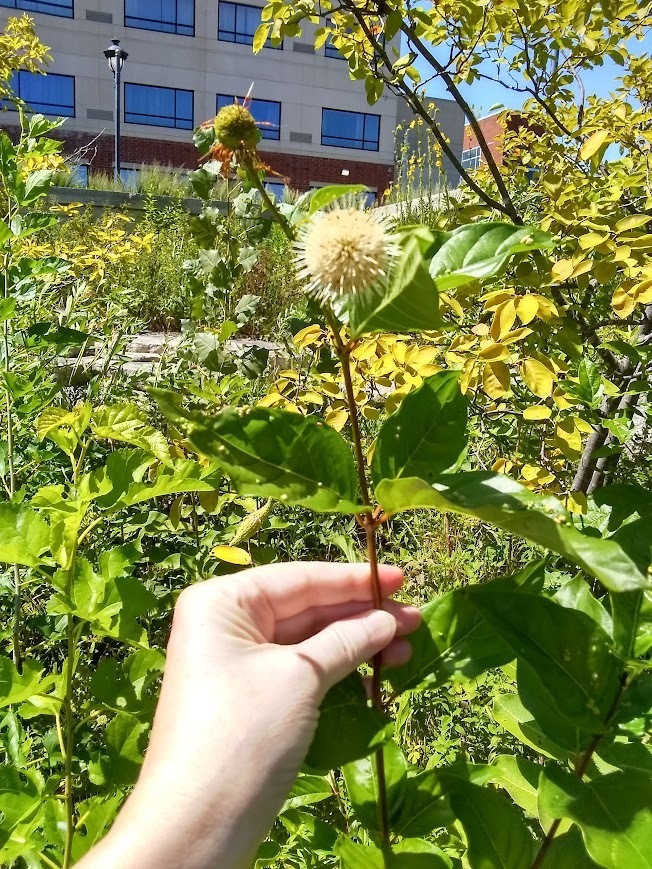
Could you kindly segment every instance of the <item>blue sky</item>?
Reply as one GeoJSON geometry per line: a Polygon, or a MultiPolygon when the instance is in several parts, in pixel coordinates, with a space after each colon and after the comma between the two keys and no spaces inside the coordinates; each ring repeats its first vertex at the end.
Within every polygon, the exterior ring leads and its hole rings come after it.
{"type": "MultiPolygon", "coordinates": [[[[495,104],[501,104],[508,108],[520,108],[526,95],[513,92],[497,84],[481,79],[470,85],[462,85],[460,90],[475,111],[478,117],[482,117],[493,112],[495,104]]],[[[583,73],[582,79],[586,94],[607,97],[616,85],[616,79],[621,69],[608,57],[603,66],[583,73]]],[[[652,35],[648,35],[642,42],[632,41],[629,47],[634,54],[652,53],[652,35]]],[[[427,87],[428,96],[448,97],[445,87],[436,79],[427,87]]],[[[416,65],[424,78],[431,74],[429,64],[419,61],[416,65]]]]}

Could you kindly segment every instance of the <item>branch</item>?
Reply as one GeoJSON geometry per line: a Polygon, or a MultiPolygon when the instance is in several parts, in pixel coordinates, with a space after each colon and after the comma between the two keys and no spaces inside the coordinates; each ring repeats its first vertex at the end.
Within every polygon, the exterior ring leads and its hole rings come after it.
{"type": "Polygon", "coordinates": [[[502,210],[519,226],[524,224],[510,196],[501,173],[492,155],[483,132],[474,113],[460,92],[452,77],[439,62],[434,55],[414,32],[413,25],[409,25],[404,21],[401,26],[401,30],[415,46],[421,54],[439,74],[446,85],[447,89],[466,117],[477,139],[502,200],[504,208],[502,210]]]}

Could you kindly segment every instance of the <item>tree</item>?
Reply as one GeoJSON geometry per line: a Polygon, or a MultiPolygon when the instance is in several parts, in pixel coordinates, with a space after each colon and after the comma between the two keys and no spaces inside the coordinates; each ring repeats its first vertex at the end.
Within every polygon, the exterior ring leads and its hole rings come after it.
{"type": "Polygon", "coordinates": [[[652,4],[524,1],[471,4],[460,2],[422,6],[396,0],[323,2],[272,0],[265,8],[255,48],[266,40],[298,35],[303,23],[313,23],[316,48],[330,38],[348,61],[352,78],[364,80],[369,102],[373,105],[387,88],[405,100],[461,174],[464,194],[439,221],[442,230],[490,216],[518,224],[537,223],[557,236],[558,247],[508,271],[500,289],[483,297],[456,290],[441,300],[460,329],[441,335],[442,355],[449,365],[463,368],[463,387],[471,396],[484,432],[496,441],[498,454],[494,468],[512,472],[534,489],[545,486],[570,496],[573,508],[582,509],[584,497],[614,475],[619,456],[636,449],[650,389],[647,372],[652,321],[652,236],[646,228],[652,219],[652,202],[649,175],[652,61],[636,47],[652,21],[652,4]],[[506,135],[504,164],[497,165],[461,87],[487,79],[522,97],[524,124],[506,135]],[[442,82],[476,134],[487,166],[475,172],[464,169],[430,112],[424,90],[434,79],[442,82]],[[620,68],[616,90],[609,98],[586,95],[583,78],[609,60],[620,68]]]}

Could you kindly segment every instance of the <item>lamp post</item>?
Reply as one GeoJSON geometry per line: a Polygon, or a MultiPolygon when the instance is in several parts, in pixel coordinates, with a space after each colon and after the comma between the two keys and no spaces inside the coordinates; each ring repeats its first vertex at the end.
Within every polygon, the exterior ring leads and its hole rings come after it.
{"type": "Polygon", "coordinates": [[[110,46],[103,53],[107,60],[114,79],[114,95],[115,129],[114,170],[114,179],[117,183],[120,177],[120,168],[121,164],[120,155],[120,135],[121,73],[124,63],[128,57],[128,53],[120,47],[120,40],[116,38],[112,38],[110,46]]]}

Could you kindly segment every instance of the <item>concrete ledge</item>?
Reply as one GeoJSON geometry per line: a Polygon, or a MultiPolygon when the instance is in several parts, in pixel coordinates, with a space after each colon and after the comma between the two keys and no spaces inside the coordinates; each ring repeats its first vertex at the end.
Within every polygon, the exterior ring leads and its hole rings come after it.
{"type": "MultiPolygon", "coordinates": [[[[49,196],[60,204],[80,203],[98,209],[122,209],[135,212],[135,217],[143,213],[148,199],[152,200],[158,208],[170,207],[178,203],[190,214],[200,214],[204,204],[202,200],[188,197],[179,199],[171,196],[155,195],[150,197],[144,194],[68,187],[50,187],[49,196]]],[[[212,201],[208,204],[226,214],[228,210],[228,203],[223,201],[212,201]]]]}

